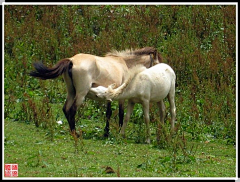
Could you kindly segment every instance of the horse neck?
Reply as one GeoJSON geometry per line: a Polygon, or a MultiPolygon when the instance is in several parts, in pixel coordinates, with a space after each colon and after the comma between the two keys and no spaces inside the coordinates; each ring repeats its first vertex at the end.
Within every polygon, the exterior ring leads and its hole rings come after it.
{"type": "Polygon", "coordinates": [[[142,56],[136,56],[124,59],[128,68],[131,68],[135,66],[140,64],[141,65],[146,66],[144,67],[149,67],[151,62],[150,56],[149,55],[146,55],[142,56]]]}
{"type": "Polygon", "coordinates": [[[111,96],[112,100],[119,100],[131,98],[131,89],[125,88],[129,85],[125,83],[123,84],[117,88],[113,90],[113,93],[112,91],[111,96]]]}
{"type": "Polygon", "coordinates": [[[113,89],[110,85],[108,88],[106,94],[107,92],[106,97],[107,98],[113,100],[117,100],[126,99],[130,96],[129,93],[128,89],[129,91],[129,89],[126,88],[131,81],[132,79],[133,78],[129,77],[128,78],[123,84],[118,87],[119,88],[113,89]]]}
{"type": "Polygon", "coordinates": [[[128,73],[127,78],[123,84],[117,88],[116,89],[112,89],[110,86],[108,90],[109,96],[110,98],[114,100],[118,100],[131,98],[135,91],[133,90],[135,89],[130,86],[134,84],[136,75],[141,72],[147,69],[145,67],[141,65],[137,65],[130,69],[128,73]]]}

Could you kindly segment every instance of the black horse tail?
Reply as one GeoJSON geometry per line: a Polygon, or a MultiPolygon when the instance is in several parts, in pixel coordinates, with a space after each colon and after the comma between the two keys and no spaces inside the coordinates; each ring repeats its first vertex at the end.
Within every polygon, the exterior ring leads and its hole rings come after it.
{"type": "Polygon", "coordinates": [[[39,78],[40,79],[46,80],[47,79],[52,79],[56,78],[61,75],[66,71],[68,71],[70,77],[72,77],[71,73],[72,63],[67,57],[66,59],[60,60],[56,65],[51,68],[46,67],[42,62],[36,62],[32,65],[34,66],[36,70],[30,72],[29,75],[35,77],[39,78]]]}

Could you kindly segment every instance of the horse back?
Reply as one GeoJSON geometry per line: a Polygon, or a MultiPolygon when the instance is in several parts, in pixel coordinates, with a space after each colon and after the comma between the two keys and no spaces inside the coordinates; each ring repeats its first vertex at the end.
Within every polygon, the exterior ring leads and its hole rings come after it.
{"type": "Polygon", "coordinates": [[[139,73],[136,77],[134,81],[133,85],[135,88],[135,90],[139,90],[140,94],[147,98],[149,98],[150,101],[157,102],[161,100],[167,96],[175,82],[175,74],[171,67],[166,64],[162,63],[160,63],[146,70],[139,73]]]}
{"type": "Polygon", "coordinates": [[[106,87],[111,84],[116,83],[117,85],[118,86],[122,84],[124,80],[124,75],[126,75],[128,69],[124,60],[118,57],[110,57],[112,56],[103,57],[87,54],[78,54],[69,59],[71,60],[73,64],[72,69],[73,74],[77,77],[88,77],[85,79],[89,79],[89,82],[91,82],[91,85],[95,86],[95,87],[100,85],[106,87]]]}

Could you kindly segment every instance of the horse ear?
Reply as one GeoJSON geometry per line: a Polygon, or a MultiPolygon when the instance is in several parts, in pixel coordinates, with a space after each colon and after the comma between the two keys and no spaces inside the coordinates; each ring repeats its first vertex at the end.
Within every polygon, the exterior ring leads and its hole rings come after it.
{"type": "Polygon", "coordinates": [[[157,54],[155,51],[154,53],[150,53],[150,57],[151,55],[154,61],[156,58],[157,54]]]}

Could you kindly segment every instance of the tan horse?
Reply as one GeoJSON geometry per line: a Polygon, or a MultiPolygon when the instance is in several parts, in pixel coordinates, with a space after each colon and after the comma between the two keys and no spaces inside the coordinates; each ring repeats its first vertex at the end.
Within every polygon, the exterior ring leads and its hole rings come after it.
{"type": "MultiPolygon", "coordinates": [[[[100,86],[106,87],[111,84],[116,83],[117,86],[119,86],[123,83],[128,72],[128,68],[130,68],[138,64],[140,64],[146,67],[150,67],[154,64],[158,64],[161,59],[160,53],[159,55],[156,49],[152,47],[147,47],[137,50],[113,51],[109,53],[104,57],[101,57],[89,54],[78,54],[70,58],[67,58],[59,61],[56,65],[51,68],[46,67],[40,62],[33,63],[36,70],[31,72],[30,75],[41,79],[53,79],[63,74],[64,79],[67,86],[67,98],[64,106],[63,111],[67,119],[72,133],[76,134],[75,125],[75,115],[78,108],[83,102],[86,97],[98,100],[98,98],[93,94],[89,93],[90,88],[100,86]]],[[[111,104],[112,103],[108,102],[108,109],[106,113],[108,118],[105,129],[105,135],[108,135],[109,129],[109,119],[111,115],[111,104]]],[[[119,124],[121,128],[123,121],[123,100],[119,100],[119,124]]]]}

